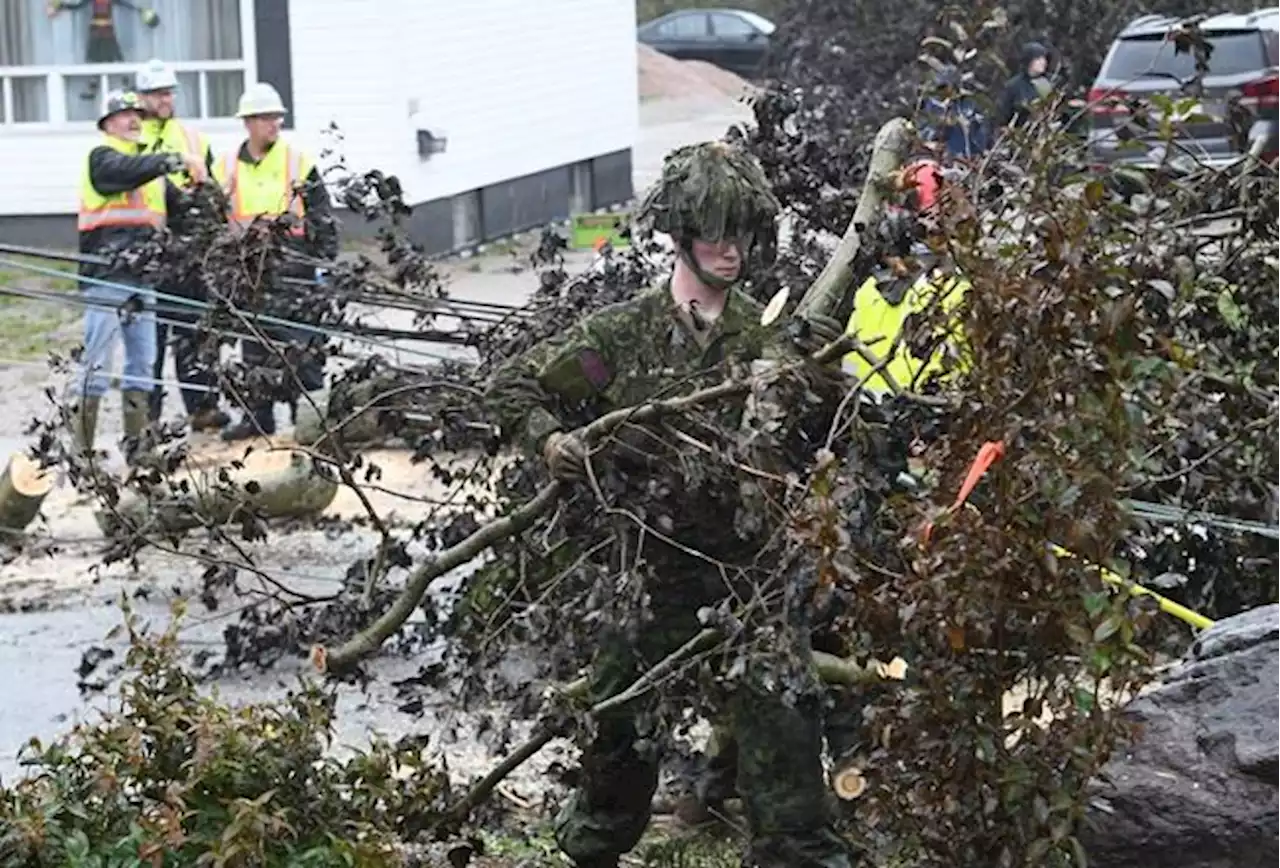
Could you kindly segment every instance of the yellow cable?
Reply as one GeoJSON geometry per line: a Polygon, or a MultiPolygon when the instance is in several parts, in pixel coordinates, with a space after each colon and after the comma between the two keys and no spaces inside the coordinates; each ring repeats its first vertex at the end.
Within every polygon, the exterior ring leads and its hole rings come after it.
{"type": "MultiPolygon", "coordinates": [[[[1196,629],[1208,629],[1216,623],[1209,618],[1123,577],[1106,567],[1098,567],[1100,577],[1109,584],[1121,588],[1127,588],[1130,594],[1135,596],[1144,595],[1149,596],[1157,601],[1161,610],[1178,618],[1196,629]]],[[[1073,553],[1056,544],[1051,544],[1051,548],[1055,555],[1062,557],[1076,557],[1073,553]]]]}

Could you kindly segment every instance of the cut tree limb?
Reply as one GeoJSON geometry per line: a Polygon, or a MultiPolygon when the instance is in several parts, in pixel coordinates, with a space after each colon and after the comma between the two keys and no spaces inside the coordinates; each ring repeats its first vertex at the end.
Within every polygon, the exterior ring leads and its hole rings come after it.
{"type": "MultiPolygon", "coordinates": [[[[474,808],[487,799],[497,785],[513,771],[538,752],[558,734],[557,727],[544,723],[538,726],[530,737],[505,758],[480,781],[475,784],[461,800],[447,810],[446,817],[455,822],[463,822],[474,808]]],[[[588,713],[598,715],[617,708],[643,695],[692,656],[717,644],[724,636],[719,630],[704,629],[643,674],[624,690],[593,705],[588,713]]],[[[582,695],[586,689],[586,679],[580,679],[560,691],[565,695],[582,695]]]]}
{"type": "Polygon", "coordinates": [[[0,531],[4,532],[0,541],[8,541],[15,534],[24,530],[37,515],[45,498],[55,485],[54,474],[40,468],[37,464],[21,453],[12,455],[0,479],[0,531]]]}
{"type": "Polygon", "coordinates": [[[375,405],[377,397],[386,389],[386,383],[377,378],[355,383],[343,383],[339,385],[344,401],[357,409],[342,419],[328,419],[337,390],[327,390],[308,401],[299,401],[293,438],[300,444],[326,450],[328,436],[334,436],[344,445],[350,447],[365,447],[379,443],[387,438],[387,434],[379,429],[378,419],[381,409],[375,405]]]}
{"type": "Polygon", "coordinates": [[[837,248],[817,278],[798,303],[795,315],[803,319],[815,317],[836,317],[854,281],[853,267],[862,245],[863,233],[872,230],[878,222],[883,203],[883,192],[890,186],[892,177],[902,167],[911,139],[912,127],[905,118],[893,118],[884,124],[875,136],[867,177],[854,214],[837,248]]]}
{"type": "MultiPolygon", "coordinates": [[[[449,808],[446,814],[451,822],[463,822],[472,810],[488,798],[499,783],[561,733],[556,727],[543,722],[537,726],[530,737],[502,760],[457,803],[449,808]]],[[[705,628],[641,676],[626,689],[592,706],[588,713],[596,715],[613,710],[642,696],[693,656],[718,644],[724,637],[721,631],[705,628]]],[[[903,680],[906,666],[899,658],[888,664],[872,660],[864,666],[853,661],[823,652],[813,651],[813,660],[818,673],[825,683],[847,685],[876,683],[886,680],[903,680]]],[[[558,689],[561,696],[580,699],[585,695],[590,681],[584,676],[558,689]]]]}
{"type": "MultiPolygon", "coordinates": [[[[497,542],[525,529],[556,505],[562,490],[559,483],[551,483],[540,490],[533,499],[505,516],[482,527],[459,543],[427,559],[414,570],[397,600],[381,617],[336,649],[313,648],[312,659],[322,663],[322,671],[334,674],[343,674],[365,657],[377,651],[385,641],[401,627],[418,605],[431,581],[466,563],[497,542]]],[[[679,397],[616,410],[604,415],[578,430],[578,434],[590,447],[626,423],[642,423],[751,391],[752,380],[731,380],[679,397]]],[[[838,358],[850,349],[848,341],[842,337],[810,356],[813,361],[824,364],[838,358]]]]}
{"type": "Polygon", "coordinates": [[[96,517],[101,528],[108,534],[124,529],[137,533],[179,533],[200,527],[219,526],[230,522],[246,508],[267,518],[299,518],[317,515],[330,505],[337,493],[339,483],[315,461],[299,453],[264,453],[252,454],[243,470],[226,470],[231,484],[218,484],[223,468],[205,469],[178,483],[165,485],[165,491],[154,491],[146,495],[130,493],[115,508],[99,510],[96,517]],[[284,467],[272,466],[282,455],[288,455],[284,467]]]}

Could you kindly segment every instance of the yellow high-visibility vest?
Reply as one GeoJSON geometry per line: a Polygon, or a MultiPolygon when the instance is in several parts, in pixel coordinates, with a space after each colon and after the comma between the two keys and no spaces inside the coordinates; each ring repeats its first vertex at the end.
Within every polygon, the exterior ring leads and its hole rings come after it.
{"type": "Polygon", "coordinates": [[[300,236],[305,234],[304,222],[305,206],[302,195],[293,188],[306,181],[315,164],[302,152],[279,140],[258,164],[248,163],[239,159],[240,149],[228,153],[216,165],[215,176],[226,192],[232,206],[231,221],[243,227],[248,226],[256,218],[263,215],[271,217],[289,213],[296,217],[289,231],[291,235],[300,236]]]}
{"type": "MultiPolygon", "coordinates": [[[[931,274],[923,274],[906,292],[897,304],[892,304],[881,294],[875,276],[868,278],[856,292],[853,311],[847,323],[846,334],[856,338],[880,359],[884,358],[902,330],[909,316],[929,308],[938,292],[945,293],[938,303],[944,311],[953,311],[969,288],[969,282],[962,278],[951,277],[939,288],[930,281],[931,274]]],[[[940,343],[928,360],[921,360],[912,355],[905,341],[899,344],[891,360],[883,368],[902,389],[910,389],[913,382],[922,382],[929,375],[941,368],[948,342],[955,345],[958,334],[953,333],[940,343]]],[[[875,366],[856,350],[843,357],[842,370],[866,381],[865,389],[875,394],[884,394],[891,391],[888,381],[878,373],[872,375],[875,366]]]]}
{"type": "MultiPolygon", "coordinates": [[[[106,227],[163,227],[166,222],[165,182],[162,176],[129,191],[107,195],[100,194],[91,183],[89,158],[87,154],[83,164],[78,221],[78,231],[87,232],[106,227]]],[[[136,143],[111,136],[104,136],[102,144],[124,154],[135,156],[139,151],[136,143]]]]}
{"type": "MultiPolygon", "coordinates": [[[[169,153],[188,154],[198,157],[207,164],[209,160],[210,146],[202,134],[188,127],[175,119],[164,121],[149,116],[142,121],[141,143],[145,153],[169,153]]],[[[183,170],[168,175],[169,179],[175,186],[184,187],[191,183],[189,176],[183,170]]]]}

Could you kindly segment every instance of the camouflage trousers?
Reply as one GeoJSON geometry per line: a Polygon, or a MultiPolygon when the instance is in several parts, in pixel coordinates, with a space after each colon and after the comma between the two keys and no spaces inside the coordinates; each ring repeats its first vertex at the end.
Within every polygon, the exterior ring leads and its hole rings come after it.
{"type": "MultiPolygon", "coordinates": [[[[800,698],[788,706],[776,692],[766,689],[759,678],[747,675],[729,701],[724,718],[736,744],[735,785],[742,798],[751,843],[743,864],[755,868],[851,868],[850,849],[834,830],[830,800],[821,769],[821,689],[814,676],[812,689],[800,691],[800,698]]],[[[632,705],[599,717],[594,740],[583,750],[581,786],[558,817],[555,836],[562,850],[578,865],[607,865],[637,844],[647,825],[658,780],[661,753],[657,740],[637,730],[643,709],[632,705]]],[[[699,629],[693,618],[680,617],[648,630],[637,647],[616,636],[602,642],[592,666],[589,698],[595,703],[623,690],[648,668],[676,649],[699,629]]]]}
{"type": "MultiPolygon", "coordinates": [[[[712,730],[694,786],[698,802],[709,808],[716,808],[738,795],[738,759],[739,749],[732,721],[726,717],[713,722],[712,730]]],[[[854,688],[843,687],[830,689],[823,718],[823,731],[829,751],[837,766],[846,758],[856,753],[863,739],[862,712],[866,699],[862,691],[854,688]]]]}

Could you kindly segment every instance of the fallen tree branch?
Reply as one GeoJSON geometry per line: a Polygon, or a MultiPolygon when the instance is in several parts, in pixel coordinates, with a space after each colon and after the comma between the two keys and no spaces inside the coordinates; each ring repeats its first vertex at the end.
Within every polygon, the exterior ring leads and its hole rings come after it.
{"type": "MultiPolygon", "coordinates": [[[[532,500],[505,516],[480,528],[464,540],[427,560],[414,570],[397,600],[382,616],[342,645],[331,651],[321,646],[314,647],[311,657],[321,672],[341,675],[367,656],[377,651],[385,641],[401,627],[420,602],[431,581],[468,562],[494,543],[524,530],[554,506],[563,490],[559,483],[551,483],[540,490],[532,500]]],[[[750,391],[755,380],[731,380],[679,397],[611,411],[578,430],[577,434],[589,445],[595,444],[628,422],[645,422],[750,391]]],[[[815,363],[826,364],[849,351],[849,341],[842,337],[814,353],[810,358],[815,363]]]]}
{"type": "Polygon", "coordinates": [[[818,276],[797,305],[794,315],[805,320],[815,316],[835,317],[854,280],[853,266],[862,247],[862,234],[876,225],[883,203],[883,191],[888,186],[891,176],[901,168],[910,140],[911,124],[903,118],[892,118],[882,126],[875,137],[866,180],[854,214],[838,246],[818,276]]]}
{"type": "MultiPolygon", "coordinates": [[[[530,736],[471,788],[461,800],[445,812],[449,822],[462,822],[473,810],[490,796],[498,784],[564,731],[552,723],[540,723],[530,736]]],[[[598,715],[618,708],[644,695],[677,667],[693,656],[716,645],[726,637],[718,630],[704,629],[645,673],[624,690],[592,706],[587,713],[598,715]]],[[[814,666],[821,680],[829,684],[850,685],[864,685],[905,678],[906,665],[898,659],[887,664],[872,660],[864,665],[824,652],[812,651],[814,666]]],[[[557,691],[562,697],[579,698],[586,694],[589,683],[588,676],[583,676],[557,691]]]]}
{"type": "Polygon", "coordinates": [[[482,527],[462,541],[427,559],[413,571],[400,595],[384,614],[341,646],[330,653],[321,645],[312,650],[312,660],[323,673],[340,674],[347,671],[365,657],[377,651],[386,640],[401,627],[420,602],[430,583],[436,578],[470,561],[496,542],[526,529],[558,501],[562,489],[560,483],[553,482],[541,488],[534,498],[505,516],[482,527]]]}
{"type": "MultiPolygon", "coordinates": [[[[449,821],[462,822],[472,810],[488,798],[499,783],[559,734],[562,729],[553,723],[540,723],[530,737],[505,758],[469,790],[463,798],[444,813],[449,821]]],[[[641,675],[624,690],[593,705],[587,713],[595,715],[602,714],[626,704],[643,695],[690,657],[719,643],[724,637],[720,630],[704,629],[641,675]]],[[[586,693],[588,682],[584,676],[559,691],[563,696],[580,696],[586,693]]]]}

